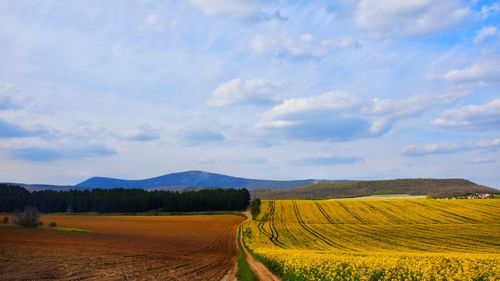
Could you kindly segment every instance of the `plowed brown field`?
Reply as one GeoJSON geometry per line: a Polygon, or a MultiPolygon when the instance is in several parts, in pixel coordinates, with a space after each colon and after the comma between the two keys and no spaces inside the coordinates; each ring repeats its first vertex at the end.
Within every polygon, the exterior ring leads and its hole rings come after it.
{"type": "Polygon", "coordinates": [[[17,227],[0,227],[0,280],[44,280],[48,279],[69,280],[220,280],[233,266],[238,253],[235,238],[237,227],[245,218],[234,215],[186,216],[108,216],[44,215],[41,220],[46,224],[54,220],[58,226],[92,230],[90,233],[63,232],[45,227],[37,229],[25,229],[17,227]]]}

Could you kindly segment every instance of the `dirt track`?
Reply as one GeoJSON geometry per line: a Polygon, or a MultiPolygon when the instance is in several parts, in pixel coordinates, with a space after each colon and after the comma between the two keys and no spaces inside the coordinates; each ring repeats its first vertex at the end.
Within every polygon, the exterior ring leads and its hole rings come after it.
{"type": "Polygon", "coordinates": [[[68,233],[51,230],[45,227],[41,229],[25,229],[14,227],[0,227],[0,280],[45,280],[49,279],[68,280],[220,280],[233,266],[238,252],[234,238],[239,224],[243,221],[243,217],[231,215],[217,216],[142,217],[125,216],[46,216],[42,218],[45,224],[51,221],[57,222],[58,226],[90,229],[93,233],[68,233]]]}
{"type": "MultiPolygon", "coordinates": [[[[281,281],[281,279],[270,271],[267,267],[260,262],[255,260],[249,252],[245,246],[242,235],[240,235],[240,239],[239,244],[240,242],[245,253],[246,259],[250,267],[256,278],[260,281],[281,281]]],[[[247,220],[239,227],[243,227],[243,225],[252,219],[251,216],[250,212],[246,212],[247,220]]]]}

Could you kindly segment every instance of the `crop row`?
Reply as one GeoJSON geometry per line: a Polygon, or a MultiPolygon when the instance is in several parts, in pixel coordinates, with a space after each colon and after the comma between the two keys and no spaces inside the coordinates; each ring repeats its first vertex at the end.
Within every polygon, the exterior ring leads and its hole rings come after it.
{"type": "Polygon", "coordinates": [[[431,279],[440,280],[448,275],[448,280],[497,280],[500,261],[500,200],[436,200],[420,199],[398,200],[347,200],[296,200],[262,201],[262,213],[251,223],[246,226],[249,234],[246,243],[266,264],[288,280],[368,280],[373,277],[377,280],[427,280],[431,279]]]}

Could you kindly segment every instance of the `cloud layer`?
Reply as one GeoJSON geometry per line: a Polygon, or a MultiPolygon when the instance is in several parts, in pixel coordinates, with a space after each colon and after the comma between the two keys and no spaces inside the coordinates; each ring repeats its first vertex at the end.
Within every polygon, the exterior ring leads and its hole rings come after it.
{"type": "Polygon", "coordinates": [[[492,57],[494,58],[483,59],[472,64],[472,65],[462,68],[454,69],[447,72],[443,77],[444,80],[455,83],[473,83],[485,86],[494,84],[498,84],[500,81],[500,57],[492,57]]]}
{"type": "Polygon", "coordinates": [[[410,145],[404,148],[403,153],[405,156],[414,157],[419,157],[428,155],[439,154],[446,154],[478,150],[496,150],[500,148],[500,137],[495,139],[474,141],[473,142],[455,143],[443,143],[423,145],[419,146],[415,145],[410,145]]]}
{"type": "Polygon", "coordinates": [[[17,148],[11,149],[11,155],[16,159],[34,162],[49,162],[63,160],[80,160],[85,158],[98,157],[104,157],[111,156],[117,153],[114,149],[101,145],[89,145],[81,147],[60,147],[56,148],[44,147],[35,147],[17,148]]]}
{"type": "Polygon", "coordinates": [[[248,80],[236,79],[235,79],[219,84],[213,91],[210,98],[207,103],[209,105],[219,107],[237,104],[249,103],[252,104],[269,104],[277,101],[276,94],[284,90],[284,86],[279,83],[274,83],[264,79],[252,79],[248,80]]]}
{"type": "Polygon", "coordinates": [[[206,15],[211,16],[216,16],[230,18],[256,21],[269,20],[273,19],[282,20],[286,19],[276,10],[270,13],[269,9],[264,9],[274,1],[251,0],[253,1],[237,0],[220,0],[216,1],[204,0],[189,0],[190,3],[206,15]]]}
{"type": "Polygon", "coordinates": [[[436,32],[450,27],[460,22],[470,13],[469,9],[458,0],[444,0],[440,1],[416,0],[412,1],[384,0],[360,0],[355,13],[355,21],[357,25],[379,36],[397,36],[420,35],[436,32]]]}
{"type": "Polygon", "coordinates": [[[397,100],[373,98],[365,98],[341,92],[328,92],[319,96],[308,98],[298,98],[286,100],[260,115],[256,127],[270,133],[280,135],[288,138],[315,141],[343,141],[380,136],[385,133],[399,120],[417,116],[429,108],[430,104],[445,104],[456,100],[461,94],[443,94],[414,96],[404,100],[397,100]]]}
{"type": "Polygon", "coordinates": [[[177,134],[178,139],[182,145],[195,146],[206,144],[210,144],[217,143],[221,142],[225,140],[225,136],[223,134],[207,128],[187,128],[180,130],[177,134]]]}
{"type": "Polygon", "coordinates": [[[0,138],[20,138],[27,137],[40,136],[45,134],[48,132],[44,129],[40,128],[29,129],[8,121],[6,120],[2,120],[0,117],[0,138]]]}
{"type": "Polygon", "coordinates": [[[500,98],[481,105],[471,105],[460,108],[448,110],[442,113],[440,117],[432,121],[432,125],[440,128],[453,130],[468,131],[500,130],[500,98]]]}
{"type": "Polygon", "coordinates": [[[134,129],[126,131],[122,136],[123,140],[139,141],[144,142],[156,140],[160,138],[160,130],[154,128],[147,124],[144,124],[134,129]]]}
{"type": "Polygon", "coordinates": [[[250,43],[250,48],[253,53],[260,55],[266,55],[284,58],[299,59],[317,59],[322,58],[330,54],[335,49],[341,49],[351,47],[357,45],[358,41],[352,37],[348,36],[336,40],[326,39],[319,39],[308,33],[295,37],[282,33],[269,35],[258,34],[253,37],[250,43]]]}
{"type": "Polygon", "coordinates": [[[173,171],[200,169],[249,177],[282,179],[307,178],[466,177],[484,184],[499,184],[498,163],[480,159],[500,159],[500,151],[491,149],[474,149],[470,140],[490,140],[498,137],[498,95],[500,88],[499,4],[494,1],[431,0],[289,1],[200,0],[178,1],[110,1],[76,1],[69,5],[61,5],[52,1],[0,1],[0,181],[39,182],[69,184],[81,181],[83,176],[97,175],[144,178],[173,171]],[[407,152],[419,154],[447,151],[445,156],[411,162],[400,153],[409,144],[418,145],[407,152]],[[32,162],[52,161],[48,166],[32,162]],[[476,168],[468,159],[478,159],[476,168]],[[333,150],[340,154],[320,154],[333,150]],[[421,147],[427,143],[438,147],[421,147]]]}
{"type": "Polygon", "coordinates": [[[482,43],[486,38],[495,36],[497,35],[497,31],[496,27],[492,26],[482,27],[477,33],[474,39],[474,43],[477,44],[482,43]]]}
{"type": "Polygon", "coordinates": [[[344,165],[353,164],[361,161],[364,159],[357,157],[350,157],[331,155],[324,155],[320,156],[316,156],[306,157],[299,159],[293,160],[292,163],[297,165],[312,166],[327,166],[344,165]]]}

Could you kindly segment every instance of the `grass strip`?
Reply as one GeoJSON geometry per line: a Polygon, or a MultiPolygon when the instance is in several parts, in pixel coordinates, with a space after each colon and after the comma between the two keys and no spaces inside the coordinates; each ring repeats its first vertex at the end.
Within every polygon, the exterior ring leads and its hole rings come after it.
{"type": "Polygon", "coordinates": [[[251,269],[247,261],[245,252],[242,245],[241,244],[241,234],[242,236],[241,230],[242,226],[238,228],[237,241],[239,251],[239,255],[237,259],[237,264],[238,268],[237,275],[237,280],[240,281],[257,281],[257,279],[251,269]]]}

